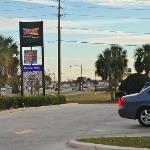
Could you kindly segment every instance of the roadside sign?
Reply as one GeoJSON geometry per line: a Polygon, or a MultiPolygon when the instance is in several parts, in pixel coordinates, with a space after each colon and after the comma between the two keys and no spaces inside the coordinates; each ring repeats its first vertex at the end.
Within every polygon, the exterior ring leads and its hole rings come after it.
{"type": "Polygon", "coordinates": [[[38,46],[43,46],[43,22],[41,21],[39,22],[20,22],[20,43],[22,47],[38,46]]]}
{"type": "Polygon", "coordinates": [[[23,65],[23,72],[29,72],[38,71],[42,71],[42,65],[23,65]]]}

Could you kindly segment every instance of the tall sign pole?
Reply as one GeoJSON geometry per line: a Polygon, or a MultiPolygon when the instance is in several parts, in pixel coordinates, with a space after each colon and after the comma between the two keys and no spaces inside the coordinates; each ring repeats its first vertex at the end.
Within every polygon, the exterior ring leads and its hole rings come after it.
{"type": "Polygon", "coordinates": [[[43,92],[44,97],[45,95],[45,73],[44,68],[45,64],[44,59],[44,46],[42,46],[42,67],[43,65],[42,70],[42,82],[43,92]]]}
{"type": "Polygon", "coordinates": [[[20,68],[21,82],[21,96],[25,95],[24,94],[23,83],[23,64],[22,51],[22,46],[20,44],[20,68]]]}
{"type": "Polygon", "coordinates": [[[58,95],[60,95],[61,83],[61,29],[60,22],[61,16],[60,11],[61,7],[60,4],[60,0],[58,0],[58,95]]]}
{"type": "MultiPolygon", "coordinates": [[[[20,68],[21,82],[21,96],[25,95],[24,94],[23,81],[23,63],[22,50],[22,42],[20,42],[20,68]]],[[[19,22],[19,32],[21,38],[21,22],[19,22]]]]}

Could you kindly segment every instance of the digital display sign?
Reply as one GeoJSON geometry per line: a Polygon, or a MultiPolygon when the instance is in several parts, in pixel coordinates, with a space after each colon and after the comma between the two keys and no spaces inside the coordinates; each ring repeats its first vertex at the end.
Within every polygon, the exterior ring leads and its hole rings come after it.
{"type": "Polygon", "coordinates": [[[43,22],[41,21],[39,22],[20,22],[20,43],[22,47],[38,46],[43,46],[43,22]]]}

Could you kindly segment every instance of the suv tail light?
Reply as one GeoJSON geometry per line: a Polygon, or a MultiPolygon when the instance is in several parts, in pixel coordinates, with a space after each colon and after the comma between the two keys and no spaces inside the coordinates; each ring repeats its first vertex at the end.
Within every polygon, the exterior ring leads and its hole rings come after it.
{"type": "Polygon", "coordinates": [[[118,106],[119,108],[123,107],[123,105],[127,102],[124,97],[122,97],[118,99],[118,106]]]}

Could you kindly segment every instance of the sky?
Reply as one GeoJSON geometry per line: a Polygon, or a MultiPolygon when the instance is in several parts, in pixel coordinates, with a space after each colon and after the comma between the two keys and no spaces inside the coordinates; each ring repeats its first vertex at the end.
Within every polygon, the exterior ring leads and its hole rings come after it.
{"type": "MultiPolygon", "coordinates": [[[[150,43],[150,8],[150,0],[61,0],[61,15],[62,13],[61,22],[61,36],[62,40],[61,45],[62,71],[62,80],[71,80],[77,78],[80,74],[80,67],[82,63],[83,69],[83,76],[95,79],[95,63],[97,56],[105,50],[105,48],[109,48],[113,44],[118,44],[127,50],[128,58],[128,67],[131,67],[134,73],[133,64],[134,66],[134,56],[135,50],[143,44],[150,43]]],[[[51,74],[55,73],[57,77],[57,0],[0,0],[0,34],[6,36],[10,36],[19,44],[19,21],[44,21],[45,64],[45,68],[46,72],[51,74]]],[[[38,50],[40,60],[40,47],[35,47],[33,49],[38,50]]]]}

